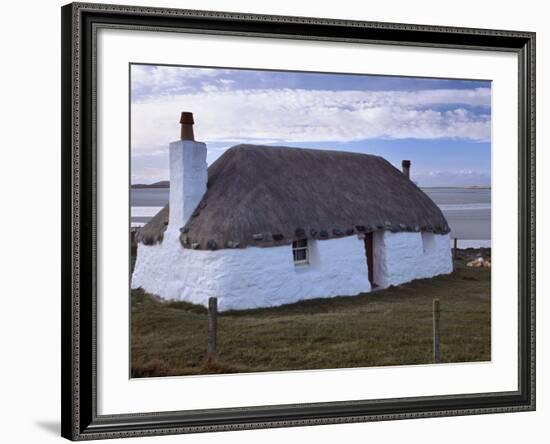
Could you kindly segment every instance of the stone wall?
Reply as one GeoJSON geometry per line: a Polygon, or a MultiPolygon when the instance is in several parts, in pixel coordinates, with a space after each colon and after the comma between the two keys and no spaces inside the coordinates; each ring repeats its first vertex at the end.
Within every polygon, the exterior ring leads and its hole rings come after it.
{"type": "Polygon", "coordinates": [[[327,240],[309,241],[310,264],[294,265],[291,245],[267,248],[251,247],[244,249],[227,249],[212,251],[183,249],[177,237],[177,232],[167,230],[162,244],[148,246],[139,243],[138,254],[132,279],[132,288],[142,287],[146,291],[168,299],[189,301],[197,304],[206,305],[209,297],[217,297],[219,310],[240,309],[280,305],[305,299],[357,294],[370,291],[363,241],[355,236],[327,240]]]}
{"type": "Polygon", "coordinates": [[[449,234],[441,235],[427,232],[423,233],[394,233],[387,231],[383,231],[374,233],[374,282],[383,288],[393,285],[398,285],[415,279],[432,277],[437,275],[451,273],[453,269],[449,234]]]}
{"type": "MultiPolygon", "coordinates": [[[[242,309],[280,305],[313,298],[354,295],[371,290],[363,240],[354,235],[337,239],[309,241],[309,264],[294,265],[291,245],[264,248],[256,247],[210,251],[183,249],[178,240],[179,231],[168,229],[162,243],[150,246],[139,244],[138,255],[132,279],[132,288],[139,288],[167,299],[182,300],[207,306],[208,297],[217,297],[219,310],[242,309]]],[[[381,288],[452,271],[450,243],[448,235],[435,235],[431,233],[393,233],[384,231],[374,233],[374,280],[381,288]]]]}

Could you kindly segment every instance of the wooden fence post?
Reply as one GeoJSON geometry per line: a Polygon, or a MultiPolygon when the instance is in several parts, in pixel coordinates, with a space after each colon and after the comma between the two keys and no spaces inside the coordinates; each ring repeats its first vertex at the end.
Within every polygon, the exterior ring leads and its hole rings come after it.
{"type": "Polygon", "coordinates": [[[457,253],[457,239],[455,236],[454,241],[453,255],[454,259],[457,259],[458,254],[457,253]]]}
{"type": "Polygon", "coordinates": [[[208,301],[208,331],[207,354],[207,362],[211,363],[215,362],[216,358],[216,347],[217,325],[217,297],[210,297],[208,301]]]}
{"type": "Polygon", "coordinates": [[[433,302],[433,357],[434,363],[440,363],[440,299],[434,299],[433,302]]]}

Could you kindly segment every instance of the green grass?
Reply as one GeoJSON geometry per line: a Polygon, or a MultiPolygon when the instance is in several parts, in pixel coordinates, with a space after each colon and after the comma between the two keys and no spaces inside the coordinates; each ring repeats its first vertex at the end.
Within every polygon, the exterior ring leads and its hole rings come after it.
{"type": "Polygon", "coordinates": [[[131,352],[133,377],[269,371],[421,364],[432,362],[432,300],[439,297],[441,308],[441,362],[490,361],[490,269],[467,268],[464,261],[458,260],[451,275],[422,280],[372,293],[349,297],[310,300],[279,307],[220,313],[218,317],[218,359],[215,364],[206,364],[207,324],[207,312],[204,307],[182,302],[164,302],[140,290],[134,290],[131,295],[132,325],[131,352]]]}

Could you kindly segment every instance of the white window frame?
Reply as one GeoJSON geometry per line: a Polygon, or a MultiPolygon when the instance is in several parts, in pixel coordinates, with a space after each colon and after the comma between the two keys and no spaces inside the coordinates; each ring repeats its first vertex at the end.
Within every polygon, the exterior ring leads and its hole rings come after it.
{"type": "Polygon", "coordinates": [[[292,246],[293,261],[295,265],[308,265],[309,263],[309,249],[308,240],[306,239],[299,239],[301,240],[293,241],[292,246]],[[298,251],[305,251],[305,259],[296,259],[296,254],[294,253],[298,251]],[[299,247],[299,243],[303,243],[304,241],[305,245],[299,247]]]}

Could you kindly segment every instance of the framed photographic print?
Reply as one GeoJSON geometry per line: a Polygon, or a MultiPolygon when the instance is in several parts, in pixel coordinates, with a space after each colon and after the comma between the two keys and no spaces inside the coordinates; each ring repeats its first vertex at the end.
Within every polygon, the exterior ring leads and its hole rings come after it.
{"type": "Polygon", "coordinates": [[[62,436],[74,440],[522,411],[535,409],[535,33],[123,6],[73,3],[62,7],[62,404],[62,436]]]}

